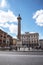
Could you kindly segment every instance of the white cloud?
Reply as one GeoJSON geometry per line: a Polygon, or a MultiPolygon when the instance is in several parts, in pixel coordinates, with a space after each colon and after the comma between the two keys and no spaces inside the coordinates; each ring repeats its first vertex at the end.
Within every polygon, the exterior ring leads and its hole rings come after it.
{"type": "Polygon", "coordinates": [[[37,25],[42,26],[43,26],[43,10],[41,9],[42,10],[38,10],[34,13],[33,18],[34,19],[36,20],[37,25]]]}
{"type": "Polygon", "coordinates": [[[4,31],[4,30],[1,26],[0,29],[4,31]]]}
{"type": "Polygon", "coordinates": [[[5,28],[9,27],[9,24],[7,23],[2,23],[1,22],[0,27],[4,27],[5,28]]]}
{"type": "Polygon", "coordinates": [[[12,24],[10,25],[9,26],[10,33],[14,33],[17,34],[17,25],[12,24]]]}
{"type": "Polygon", "coordinates": [[[13,24],[14,23],[10,24],[6,23],[4,24],[0,24],[0,29],[2,27],[7,29],[8,27],[8,31],[9,30],[11,34],[16,34],[17,36],[17,25],[13,24]]]}
{"type": "Polygon", "coordinates": [[[13,39],[17,39],[17,36],[13,36],[13,39]]]}
{"type": "Polygon", "coordinates": [[[14,24],[14,22],[17,23],[17,16],[14,15],[16,14],[12,13],[14,12],[10,10],[9,7],[10,6],[7,0],[1,0],[0,3],[0,29],[4,30],[5,31],[4,29],[8,30],[6,32],[10,33],[11,34],[16,34],[17,36],[17,26],[18,25],[14,24]],[[2,10],[5,9],[7,9],[7,11],[2,10]],[[1,8],[2,8],[2,9],[1,9],[1,8]]]}
{"type": "Polygon", "coordinates": [[[28,32],[31,33],[37,33],[35,32],[28,32]]]}
{"type": "Polygon", "coordinates": [[[0,10],[0,23],[11,22],[16,22],[17,21],[17,17],[15,16],[11,10],[6,11],[8,12],[0,10]]]}
{"type": "Polygon", "coordinates": [[[0,7],[4,8],[8,6],[7,0],[1,0],[0,7]]]}
{"type": "Polygon", "coordinates": [[[15,14],[10,10],[6,11],[8,12],[0,10],[0,27],[5,28],[7,29],[7,27],[11,34],[12,33],[17,34],[17,25],[14,24],[15,21],[17,24],[17,16],[15,16],[15,14]]]}

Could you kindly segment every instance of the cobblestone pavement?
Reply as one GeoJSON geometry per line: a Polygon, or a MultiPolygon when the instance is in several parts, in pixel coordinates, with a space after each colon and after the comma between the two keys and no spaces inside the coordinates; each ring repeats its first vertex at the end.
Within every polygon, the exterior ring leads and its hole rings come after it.
{"type": "MultiPolygon", "coordinates": [[[[43,55],[28,55],[28,54],[27,55],[26,54],[23,54],[23,51],[22,54],[19,54],[20,52],[19,53],[18,52],[8,52],[8,51],[4,51],[4,52],[0,51],[0,65],[43,65],[43,55]],[[18,53],[18,54],[17,53],[18,53]]],[[[25,52],[25,53],[27,53],[25,52]]]]}

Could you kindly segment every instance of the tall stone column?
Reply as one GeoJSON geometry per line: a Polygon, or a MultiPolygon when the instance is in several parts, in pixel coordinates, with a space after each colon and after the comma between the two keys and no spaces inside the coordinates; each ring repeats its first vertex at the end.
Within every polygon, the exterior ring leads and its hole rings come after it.
{"type": "Polygon", "coordinates": [[[17,18],[18,22],[18,35],[17,36],[20,41],[21,39],[21,20],[20,13],[17,18]]]}

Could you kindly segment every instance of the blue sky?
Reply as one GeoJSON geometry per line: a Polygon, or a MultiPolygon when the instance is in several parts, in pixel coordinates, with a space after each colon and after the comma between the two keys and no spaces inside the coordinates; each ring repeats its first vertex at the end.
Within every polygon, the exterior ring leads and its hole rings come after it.
{"type": "Polygon", "coordinates": [[[29,32],[35,32],[39,33],[40,38],[42,38],[43,40],[43,0],[0,0],[0,29],[4,30],[6,32],[12,36],[12,37],[16,37],[17,33],[17,18],[18,14],[20,14],[22,19],[21,22],[21,31],[22,33],[29,32]]]}

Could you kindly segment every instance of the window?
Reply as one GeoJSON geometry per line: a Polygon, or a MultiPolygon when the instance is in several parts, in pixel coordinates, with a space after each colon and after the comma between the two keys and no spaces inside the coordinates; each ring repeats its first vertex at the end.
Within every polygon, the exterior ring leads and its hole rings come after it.
{"type": "Polygon", "coordinates": [[[1,35],[0,35],[1,38],[3,36],[1,35]]]}
{"type": "Polygon", "coordinates": [[[6,36],[3,37],[6,38],[6,36]]]}
{"type": "Polygon", "coordinates": [[[3,39],[3,43],[6,43],[5,39],[4,41],[3,39]]]}
{"type": "Polygon", "coordinates": [[[35,35],[34,36],[35,38],[35,35]]]}
{"type": "Polygon", "coordinates": [[[25,36],[24,37],[25,39],[25,36]]]}
{"type": "Polygon", "coordinates": [[[36,43],[35,39],[34,42],[35,43],[36,43]]]}
{"type": "Polygon", "coordinates": [[[33,44],[33,41],[32,42],[33,44]]]}

